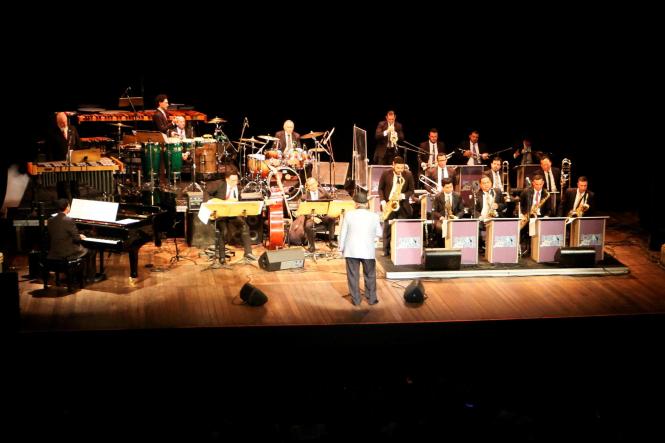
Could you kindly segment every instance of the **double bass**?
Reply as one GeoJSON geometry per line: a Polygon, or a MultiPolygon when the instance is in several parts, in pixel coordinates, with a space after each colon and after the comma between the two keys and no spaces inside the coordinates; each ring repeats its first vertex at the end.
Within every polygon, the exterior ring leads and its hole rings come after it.
{"type": "MultiPolygon", "coordinates": [[[[275,174],[278,186],[280,190],[280,199],[274,200],[272,204],[268,205],[269,231],[269,239],[266,248],[272,250],[284,247],[285,243],[284,216],[284,204],[286,203],[288,211],[288,204],[281,180],[281,174],[272,166],[268,164],[269,167],[275,174]]],[[[273,193],[273,196],[277,196],[277,193],[273,193]]],[[[291,217],[290,211],[289,216],[291,217]]]]}

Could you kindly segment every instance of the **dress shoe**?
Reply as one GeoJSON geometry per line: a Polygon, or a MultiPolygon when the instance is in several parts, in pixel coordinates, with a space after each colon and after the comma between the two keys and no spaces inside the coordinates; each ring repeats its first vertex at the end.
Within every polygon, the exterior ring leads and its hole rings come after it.
{"type": "Polygon", "coordinates": [[[374,305],[378,303],[379,301],[380,300],[376,299],[372,301],[368,301],[369,306],[370,305],[374,305]]]}
{"type": "Polygon", "coordinates": [[[338,246],[337,242],[333,240],[328,243],[329,247],[333,249],[337,248],[338,246]]]}

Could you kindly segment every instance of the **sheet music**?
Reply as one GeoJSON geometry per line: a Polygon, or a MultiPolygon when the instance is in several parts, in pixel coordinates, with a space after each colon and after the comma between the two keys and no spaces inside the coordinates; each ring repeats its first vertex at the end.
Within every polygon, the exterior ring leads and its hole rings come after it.
{"type": "Polygon", "coordinates": [[[94,221],[115,222],[119,206],[119,203],[115,202],[96,201],[92,200],[73,199],[68,217],[94,221]]]}
{"type": "Polygon", "coordinates": [[[200,221],[204,224],[207,224],[209,219],[212,212],[207,205],[203,204],[200,208],[199,210],[198,217],[200,221]]]}

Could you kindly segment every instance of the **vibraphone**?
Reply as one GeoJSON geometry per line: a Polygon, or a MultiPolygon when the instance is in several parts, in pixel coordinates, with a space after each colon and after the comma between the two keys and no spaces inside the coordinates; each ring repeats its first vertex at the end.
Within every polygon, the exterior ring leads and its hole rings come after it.
{"type": "MultiPolygon", "coordinates": [[[[105,122],[128,121],[152,121],[152,117],[156,110],[148,110],[144,111],[131,112],[125,111],[105,111],[101,113],[83,113],[78,115],[79,122],[100,121],[105,122]]],[[[168,113],[171,120],[177,116],[183,116],[186,120],[197,121],[207,121],[207,116],[203,113],[192,110],[169,110],[168,113]]]]}
{"type": "Polygon", "coordinates": [[[113,175],[116,171],[120,171],[124,170],[124,164],[114,157],[108,158],[103,156],[98,162],[90,162],[70,164],[63,161],[53,162],[28,163],[28,174],[39,176],[42,185],[47,187],[54,186],[59,182],[66,181],[76,181],[80,184],[85,184],[102,192],[107,200],[111,200],[114,193],[114,184],[113,175]]]}

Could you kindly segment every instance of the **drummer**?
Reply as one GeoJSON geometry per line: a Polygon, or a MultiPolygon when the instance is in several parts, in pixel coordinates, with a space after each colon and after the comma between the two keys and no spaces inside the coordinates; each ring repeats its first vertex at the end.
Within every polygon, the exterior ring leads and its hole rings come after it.
{"type": "Polygon", "coordinates": [[[283,130],[276,133],[275,136],[279,139],[277,142],[277,149],[282,151],[282,158],[287,159],[294,152],[298,149],[301,149],[300,134],[294,131],[294,122],[290,120],[286,120],[283,125],[283,130]]]}

